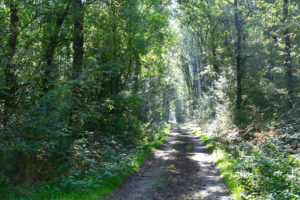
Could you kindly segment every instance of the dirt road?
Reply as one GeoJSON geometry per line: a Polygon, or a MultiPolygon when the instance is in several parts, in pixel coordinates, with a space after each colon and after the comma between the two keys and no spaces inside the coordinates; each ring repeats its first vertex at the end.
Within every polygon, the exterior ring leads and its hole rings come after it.
{"type": "Polygon", "coordinates": [[[224,182],[220,176],[209,150],[198,137],[186,128],[174,125],[166,143],[156,150],[147,160],[142,167],[125,182],[115,194],[107,198],[107,200],[230,200],[234,199],[229,195],[228,189],[224,182]]]}

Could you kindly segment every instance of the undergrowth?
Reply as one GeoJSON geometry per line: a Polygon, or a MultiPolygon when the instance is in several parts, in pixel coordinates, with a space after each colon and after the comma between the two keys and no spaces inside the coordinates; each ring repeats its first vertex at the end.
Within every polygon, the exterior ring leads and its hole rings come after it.
{"type": "Polygon", "coordinates": [[[250,141],[247,141],[240,138],[234,141],[230,140],[224,135],[220,134],[217,130],[208,131],[207,129],[199,128],[189,125],[189,126],[195,133],[199,135],[204,142],[212,151],[218,167],[228,186],[233,196],[238,200],[242,199],[273,200],[293,200],[300,199],[300,191],[299,187],[300,183],[300,162],[298,157],[289,153],[288,148],[282,145],[277,145],[272,139],[262,143],[255,144],[250,141]]]}
{"type": "MultiPolygon", "coordinates": [[[[14,188],[15,191],[20,190],[18,193],[22,193],[22,196],[16,196],[14,192],[2,198],[10,200],[38,200],[42,199],[55,200],[94,200],[103,199],[114,191],[125,180],[127,176],[140,167],[143,162],[154,149],[164,143],[168,137],[171,128],[171,124],[162,129],[158,127],[155,129],[147,129],[147,137],[133,146],[122,147],[118,147],[118,143],[114,141],[112,145],[105,145],[103,148],[102,158],[95,159],[87,155],[81,157],[83,163],[88,164],[89,167],[81,168],[79,164],[73,167],[69,173],[60,178],[54,179],[50,182],[42,183],[34,188],[30,188],[30,186],[22,185],[14,188]]],[[[77,141],[77,150],[84,152],[87,141],[77,141]]]]}

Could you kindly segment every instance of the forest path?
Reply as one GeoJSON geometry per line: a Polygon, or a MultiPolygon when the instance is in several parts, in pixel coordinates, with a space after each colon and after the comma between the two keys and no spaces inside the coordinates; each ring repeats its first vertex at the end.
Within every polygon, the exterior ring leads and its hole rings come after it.
{"type": "Polygon", "coordinates": [[[148,158],[138,172],[134,173],[126,182],[122,184],[119,190],[114,194],[107,198],[107,200],[217,200],[230,200],[234,199],[229,194],[229,190],[220,176],[209,150],[199,138],[199,137],[186,128],[177,125],[173,125],[167,141],[152,154],[148,158]]]}

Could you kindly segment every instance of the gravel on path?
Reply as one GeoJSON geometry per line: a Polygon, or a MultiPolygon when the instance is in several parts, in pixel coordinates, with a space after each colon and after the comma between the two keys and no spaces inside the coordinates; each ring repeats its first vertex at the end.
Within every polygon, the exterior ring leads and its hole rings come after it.
{"type": "Polygon", "coordinates": [[[107,200],[233,200],[229,193],[228,187],[226,186],[217,169],[210,151],[198,137],[188,129],[182,126],[176,125],[172,125],[172,130],[165,144],[155,150],[148,158],[139,170],[131,175],[120,187],[115,193],[107,198],[107,200]]]}

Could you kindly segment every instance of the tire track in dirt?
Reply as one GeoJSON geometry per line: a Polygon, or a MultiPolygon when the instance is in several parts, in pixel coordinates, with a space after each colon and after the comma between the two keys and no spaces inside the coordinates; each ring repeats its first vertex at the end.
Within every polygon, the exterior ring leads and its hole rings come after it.
{"type": "Polygon", "coordinates": [[[166,143],[152,153],[141,168],[135,173],[130,176],[126,182],[122,184],[119,190],[114,194],[107,198],[107,200],[200,200],[229,200],[233,199],[229,194],[229,190],[220,176],[209,150],[198,137],[186,128],[175,125],[173,125],[171,132],[166,143]]]}

